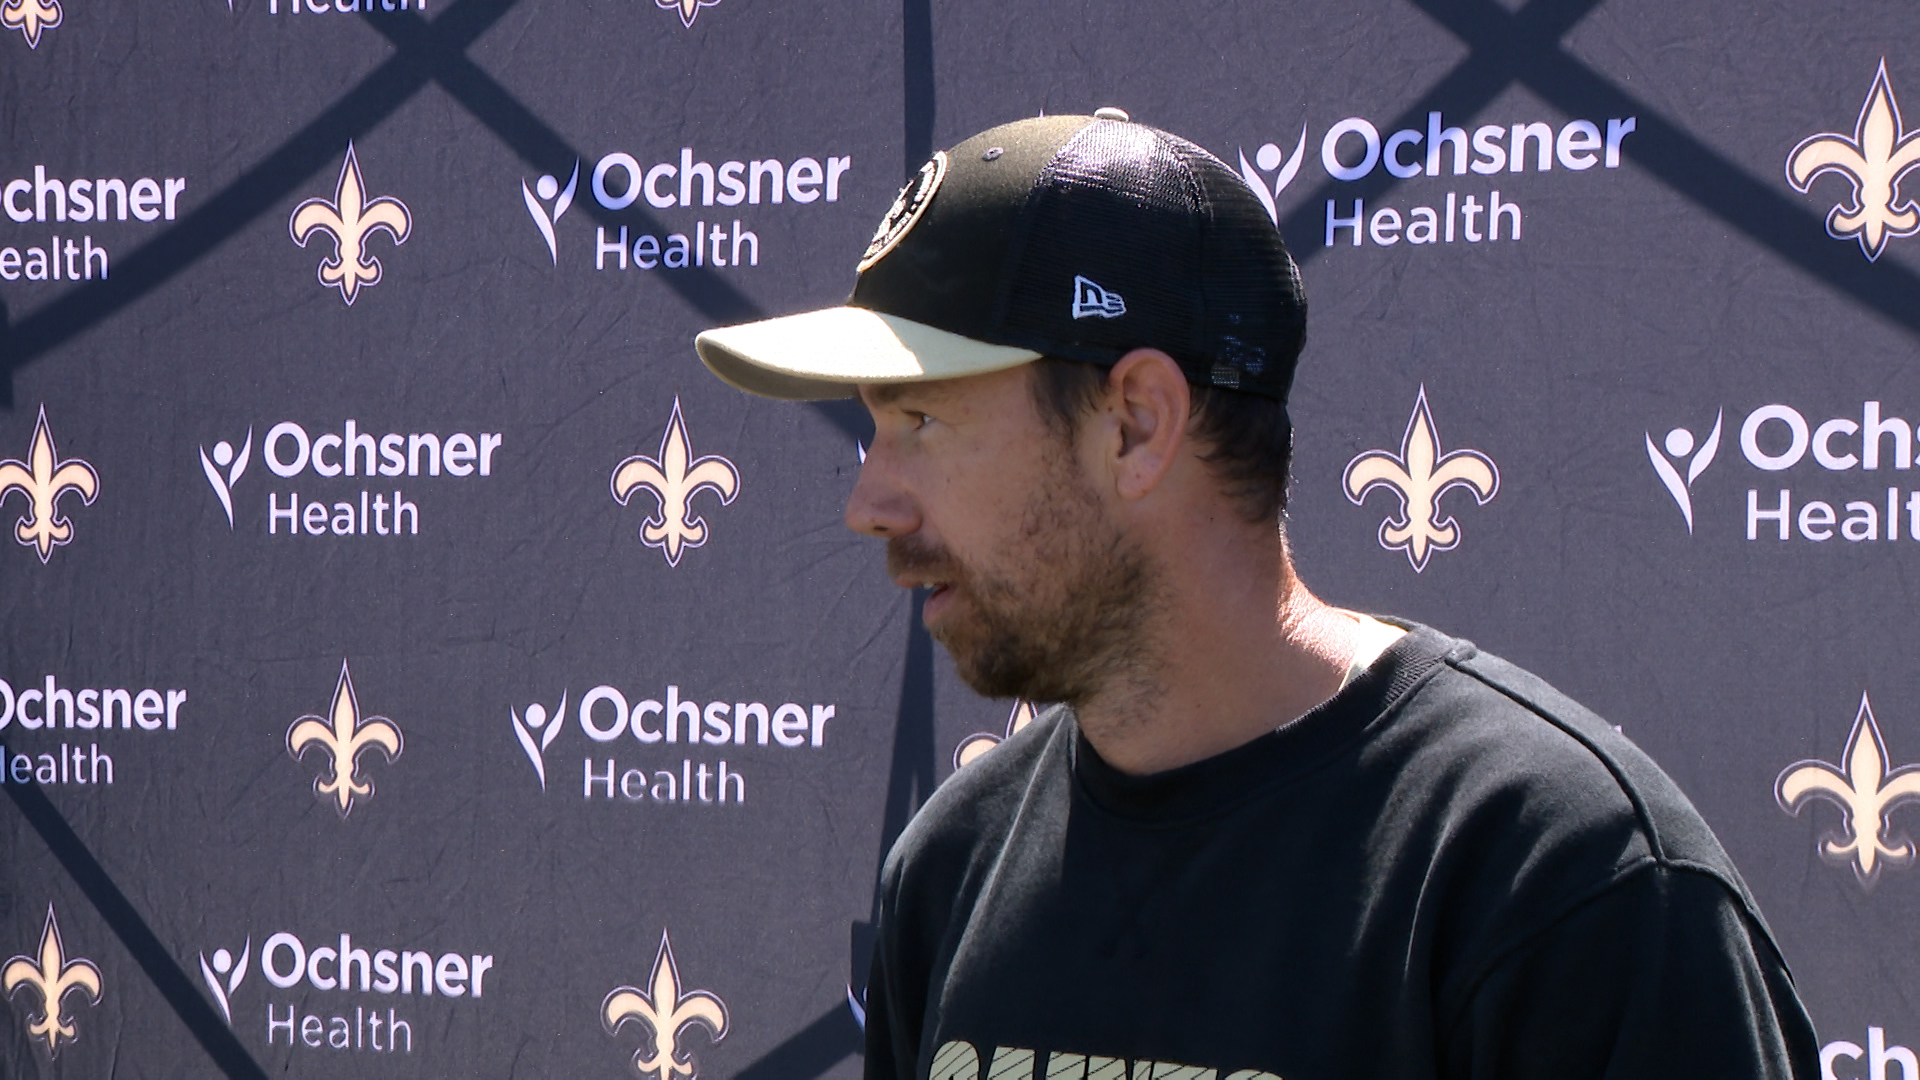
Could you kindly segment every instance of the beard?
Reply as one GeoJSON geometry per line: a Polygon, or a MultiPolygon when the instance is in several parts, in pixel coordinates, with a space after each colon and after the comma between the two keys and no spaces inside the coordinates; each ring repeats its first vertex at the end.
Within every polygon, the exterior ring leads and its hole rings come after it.
{"type": "Polygon", "coordinates": [[[1151,647],[1146,629],[1157,609],[1157,580],[1147,554],[1108,519],[1069,453],[1049,454],[1046,471],[1007,541],[987,558],[964,563],[948,549],[911,535],[888,541],[888,574],[898,577],[909,573],[944,581],[960,603],[931,635],[948,649],[964,682],[983,696],[1080,705],[1121,680],[1149,678],[1151,647]]]}

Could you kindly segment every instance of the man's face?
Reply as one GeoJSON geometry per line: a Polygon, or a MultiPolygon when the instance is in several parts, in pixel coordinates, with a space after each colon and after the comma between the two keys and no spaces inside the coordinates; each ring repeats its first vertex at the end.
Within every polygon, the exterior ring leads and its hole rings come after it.
{"type": "Polygon", "coordinates": [[[865,388],[861,396],[874,417],[877,432],[845,514],[851,529],[888,540],[888,574],[901,586],[930,588],[922,613],[930,634],[949,649],[964,680],[983,695],[1045,701],[1082,702],[1142,656],[1154,582],[1148,558],[1117,525],[1087,469],[1088,440],[1049,429],[1037,412],[1030,387],[1031,368],[1024,366],[1003,372],[946,381],[865,388]]]}

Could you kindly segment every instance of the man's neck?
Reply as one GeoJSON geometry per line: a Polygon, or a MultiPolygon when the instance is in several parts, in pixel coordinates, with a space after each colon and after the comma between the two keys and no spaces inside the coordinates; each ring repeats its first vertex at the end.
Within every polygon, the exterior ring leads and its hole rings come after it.
{"type": "Polygon", "coordinates": [[[1167,613],[1153,630],[1152,664],[1124,674],[1092,699],[1077,704],[1076,713],[1082,731],[1103,760],[1122,772],[1138,775],[1156,773],[1208,758],[1244,744],[1305,714],[1339,689],[1358,642],[1355,620],[1315,598],[1293,574],[1282,545],[1278,559],[1264,561],[1267,581],[1246,581],[1244,560],[1188,559],[1169,572],[1167,613]],[[1243,573],[1237,577],[1219,570],[1238,561],[1243,573]]]}

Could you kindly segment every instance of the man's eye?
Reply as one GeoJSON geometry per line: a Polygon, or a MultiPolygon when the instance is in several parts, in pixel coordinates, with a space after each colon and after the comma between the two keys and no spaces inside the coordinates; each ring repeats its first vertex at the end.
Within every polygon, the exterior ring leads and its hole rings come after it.
{"type": "Polygon", "coordinates": [[[929,415],[919,412],[910,411],[906,414],[916,429],[925,427],[932,419],[929,415]]]}

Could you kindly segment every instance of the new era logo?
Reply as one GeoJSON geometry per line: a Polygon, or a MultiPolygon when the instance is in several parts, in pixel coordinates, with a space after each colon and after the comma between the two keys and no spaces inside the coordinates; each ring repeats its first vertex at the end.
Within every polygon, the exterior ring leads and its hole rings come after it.
{"type": "Polygon", "coordinates": [[[1083,276],[1076,276],[1074,286],[1073,319],[1079,319],[1094,316],[1113,319],[1126,313],[1125,301],[1120,294],[1107,290],[1083,276]]]}

